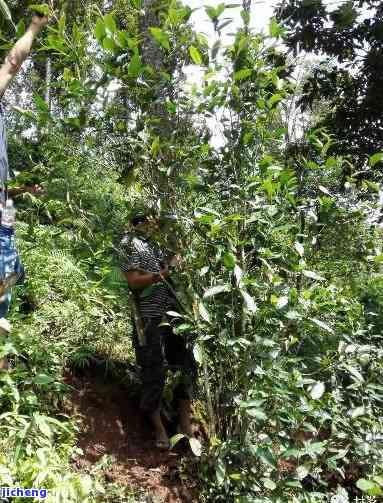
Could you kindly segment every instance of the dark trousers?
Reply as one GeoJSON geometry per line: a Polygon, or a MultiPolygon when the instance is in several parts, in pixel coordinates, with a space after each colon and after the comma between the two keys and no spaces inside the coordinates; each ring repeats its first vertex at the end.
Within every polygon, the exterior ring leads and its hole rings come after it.
{"type": "Polygon", "coordinates": [[[174,334],[172,326],[159,326],[163,318],[158,317],[154,318],[144,318],[144,331],[145,345],[140,345],[135,324],[133,322],[133,344],[135,351],[137,364],[141,367],[142,395],[140,405],[141,410],[149,414],[160,408],[166,377],[166,370],[169,369],[174,372],[181,370],[181,379],[174,391],[174,398],[191,400],[194,395],[197,376],[197,368],[192,349],[187,346],[184,336],[174,334]]]}

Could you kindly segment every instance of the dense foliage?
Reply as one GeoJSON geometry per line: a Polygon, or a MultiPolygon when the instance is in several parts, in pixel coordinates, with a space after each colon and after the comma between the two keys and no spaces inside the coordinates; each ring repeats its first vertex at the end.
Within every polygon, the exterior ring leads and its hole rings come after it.
{"type": "MultiPolygon", "coordinates": [[[[235,6],[207,8],[215,33],[213,42],[190,27],[191,10],[176,1],[113,2],[106,11],[85,7],[75,23],[61,15],[40,42],[53,73],[30,67],[15,85],[16,89],[28,82],[30,93],[11,111],[10,158],[18,177],[13,184],[40,183],[43,195],[19,197],[18,243],[29,275],[25,287],[19,287],[12,308],[13,331],[11,339],[2,341],[1,354],[14,355],[14,369],[1,373],[0,473],[4,485],[47,486],[52,502],[128,501],[113,495],[97,466],[89,474],[75,471],[77,422],[63,413],[68,390],[63,378],[68,367],[85,365],[96,353],[108,359],[131,360],[128,291],[119,273],[116,245],[133,206],[150,205],[171,211],[179,217],[176,229],[159,238],[169,247],[182,252],[185,261],[175,278],[182,305],[180,333],[193,339],[201,376],[198,412],[210,438],[202,447],[197,471],[201,500],[242,502],[327,501],[337,493],[340,502],[364,493],[373,496],[383,495],[381,406],[383,398],[381,332],[383,322],[381,230],[374,223],[378,196],[375,184],[360,184],[352,166],[367,154],[371,170],[382,160],[381,143],[343,155],[340,130],[315,129],[302,133],[305,149],[287,150],[289,124],[283,111],[295,91],[280,49],[284,31],[273,18],[267,36],[250,31],[250,1],[242,4],[242,24],[229,45],[224,44],[225,17],[235,6]],[[182,68],[191,63],[203,70],[202,84],[187,88],[182,68]],[[218,118],[225,144],[218,148],[208,124],[218,118]]],[[[342,113],[342,104],[336,103],[335,112],[342,113]]]]}
{"type": "MultiPolygon", "coordinates": [[[[379,0],[332,2],[325,2],[321,0],[288,0],[280,3],[277,10],[278,18],[286,29],[286,43],[291,53],[295,55],[302,51],[323,56],[307,79],[300,98],[303,109],[318,101],[328,101],[328,108],[319,123],[336,136],[337,140],[333,150],[344,155],[351,155],[354,166],[359,168],[366,167],[366,162],[369,156],[383,148],[382,105],[380,96],[383,79],[382,59],[383,51],[383,6],[379,0]]],[[[364,172],[360,177],[380,180],[381,172],[364,172]]]]}

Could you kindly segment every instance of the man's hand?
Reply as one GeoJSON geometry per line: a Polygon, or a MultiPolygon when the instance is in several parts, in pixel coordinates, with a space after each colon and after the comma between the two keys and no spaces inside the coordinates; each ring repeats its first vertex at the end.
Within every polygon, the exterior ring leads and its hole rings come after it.
{"type": "Polygon", "coordinates": [[[180,254],[176,254],[178,255],[173,256],[170,261],[170,265],[174,267],[180,267],[182,265],[183,261],[183,259],[180,254]]]}
{"type": "Polygon", "coordinates": [[[43,194],[43,189],[40,185],[34,184],[36,185],[30,186],[25,187],[25,191],[31,194],[35,195],[39,195],[43,194]]]}
{"type": "Polygon", "coordinates": [[[11,197],[16,197],[22,194],[28,193],[32,194],[36,196],[41,195],[43,194],[43,190],[41,186],[39,185],[35,185],[31,186],[25,186],[12,188],[8,189],[8,195],[11,197]]]}
{"type": "Polygon", "coordinates": [[[43,16],[35,15],[32,17],[32,21],[30,27],[30,28],[35,31],[39,31],[45,26],[49,23],[49,19],[47,16],[43,16]]]}
{"type": "Polygon", "coordinates": [[[159,275],[165,278],[167,278],[169,275],[169,269],[167,265],[165,267],[161,269],[159,275]]]}

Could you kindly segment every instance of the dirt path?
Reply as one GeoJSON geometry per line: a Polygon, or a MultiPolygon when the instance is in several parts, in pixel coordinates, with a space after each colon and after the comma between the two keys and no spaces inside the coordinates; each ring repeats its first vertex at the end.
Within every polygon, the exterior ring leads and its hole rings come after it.
{"type": "Polygon", "coordinates": [[[121,384],[108,382],[102,377],[89,370],[82,376],[67,375],[66,382],[74,387],[71,399],[71,407],[74,413],[81,414],[83,421],[83,428],[79,438],[79,444],[85,455],[76,462],[79,469],[85,469],[100,460],[103,455],[113,456],[113,461],[105,472],[105,480],[137,489],[143,494],[147,494],[147,500],[164,503],[197,502],[196,492],[190,483],[186,485],[180,478],[179,464],[182,457],[181,452],[161,452],[154,448],[151,428],[139,411],[137,400],[128,398],[128,390],[121,384]]]}

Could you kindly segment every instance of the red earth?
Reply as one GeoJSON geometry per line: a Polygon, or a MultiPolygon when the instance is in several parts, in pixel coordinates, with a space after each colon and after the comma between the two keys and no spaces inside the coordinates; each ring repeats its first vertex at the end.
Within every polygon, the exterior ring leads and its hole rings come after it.
{"type": "MultiPolygon", "coordinates": [[[[79,414],[82,419],[82,426],[77,445],[83,450],[83,456],[76,460],[77,469],[85,470],[95,464],[105,455],[113,456],[113,461],[106,469],[104,473],[106,482],[114,482],[138,491],[146,496],[148,502],[154,497],[154,501],[163,503],[198,502],[196,484],[185,477],[181,477],[180,463],[185,454],[180,449],[162,452],[155,448],[153,434],[149,424],[139,411],[137,399],[130,398],[126,387],[116,382],[109,382],[106,378],[90,370],[79,376],[67,375],[66,382],[73,387],[69,409],[71,414],[79,414]]],[[[187,459],[189,467],[191,459],[187,459]]]]}

